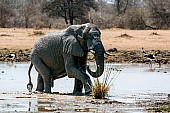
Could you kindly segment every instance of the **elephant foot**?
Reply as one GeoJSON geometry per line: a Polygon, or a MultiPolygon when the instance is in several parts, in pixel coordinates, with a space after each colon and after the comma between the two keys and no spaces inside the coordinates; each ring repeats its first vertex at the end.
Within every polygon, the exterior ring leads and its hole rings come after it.
{"type": "Polygon", "coordinates": [[[44,91],[44,93],[48,93],[51,94],[52,92],[48,90],[46,91],[44,91]]]}
{"type": "Polygon", "coordinates": [[[90,84],[88,83],[84,85],[85,93],[85,95],[90,95],[92,91],[91,87],[92,89],[91,83],[90,81],[90,84]]]}
{"type": "Polygon", "coordinates": [[[34,94],[43,94],[43,92],[37,91],[33,91],[34,94]]]}
{"type": "Polygon", "coordinates": [[[92,94],[92,90],[89,90],[85,92],[85,95],[91,95],[92,94]]]}
{"type": "Polygon", "coordinates": [[[42,89],[42,88],[38,88],[37,87],[36,92],[47,93],[51,93],[51,89],[45,90],[42,89]]]}
{"type": "Polygon", "coordinates": [[[37,88],[36,91],[39,92],[43,92],[43,91],[42,87],[41,89],[37,88]]]}
{"type": "Polygon", "coordinates": [[[82,96],[85,95],[81,92],[73,92],[72,95],[77,96],[82,96]]]}
{"type": "Polygon", "coordinates": [[[41,85],[37,85],[36,92],[43,92],[44,88],[43,85],[41,88],[41,85]]]}
{"type": "Polygon", "coordinates": [[[80,96],[83,95],[82,91],[83,87],[83,83],[81,82],[82,81],[75,78],[75,82],[74,89],[72,95],[80,96]]]}
{"type": "Polygon", "coordinates": [[[46,93],[51,94],[53,93],[49,92],[38,91],[37,90],[32,93],[37,94],[41,94],[46,93]]]}
{"type": "Polygon", "coordinates": [[[92,90],[91,89],[87,91],[85,91],[85,95],[91,95],[92,94],[92,90]]]}
{"type": "Polygon", "coordinates": [[[44,89],[44,93],[50,93],[51,95],[51,86],[50,85],[46,85],[46,87],[44,89]]]}

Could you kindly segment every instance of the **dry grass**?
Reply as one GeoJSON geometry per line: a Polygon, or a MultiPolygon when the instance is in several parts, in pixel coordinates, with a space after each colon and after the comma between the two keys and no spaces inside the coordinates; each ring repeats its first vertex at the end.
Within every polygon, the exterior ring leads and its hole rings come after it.
{"type": "Polygon", "coordinates": [[[93,95],[95,99],[102,99],[106,98],[107,94],[108,95],[110,88],[112,85],[114,81],[120,73],[122,71],[115,68],[114,69],[112,64],[109,64],[104,67],[106,67],[104,72],[103,75],[104,76],[102,81],[101,83],[98,77],[95,81],[94,79],[94,83],[92,87],[92,95],[93,95]]]}
{"type": "Polygon", "coordinates": [[[123,35],[122,33],[119,37],[118,35],[118,38],[127,38],[128,39],[133,38],[133,37],[125,33],[123,35]]]}
{"type": "Polygon", "coordinates": [[[92,93],[95,99],[101,99],[105,98],[109,91],[109,86],[107,84],[99,82],[99,80],[97,77],[97,81],[96,79],[92,88],[92,93]]]}

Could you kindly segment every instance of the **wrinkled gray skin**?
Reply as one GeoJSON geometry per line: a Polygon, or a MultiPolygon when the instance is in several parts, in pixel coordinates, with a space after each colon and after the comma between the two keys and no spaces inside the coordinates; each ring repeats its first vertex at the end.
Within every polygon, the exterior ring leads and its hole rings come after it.
{"type": "Polygon", "coordinates": [[[73,94],[77,94],[82,93],[83,85],[84,87],[86,95],[87,94],[91,92],[91,86],[92,84],[90,78],[86,73],[86,67],[88,72],[92,77],[97,77],[101,76],[104,70],[104,48],[101,41],[100,36],[100,32],[98,28],[94,25],[89,23],[85,24],[79,25],[72,25],[65,29],[61,31],[50,33],[44,36],[43,36],[36,41],[31,55],[31,64],[28,72],[29,78],[29,82],[27,85],[28,90],[31,91],[33,86],[31,82],[31,78],[30,73],[33,64],[38,74],[37,86],[36,91],[51,93],[51,87],[53,87],[53,80],[67,76],[70,78],[75,78],[75,84],[73,92],[73,94]],[[94,52],[97,68],[96,72],[92,72],[86,64],[88,51],[92,51],[91,50],[94,52]]]}

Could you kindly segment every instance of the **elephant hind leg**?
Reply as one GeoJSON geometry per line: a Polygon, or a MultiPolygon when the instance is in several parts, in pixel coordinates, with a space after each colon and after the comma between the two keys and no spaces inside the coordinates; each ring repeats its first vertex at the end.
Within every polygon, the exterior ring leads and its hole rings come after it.
{"type": "Polygon", "coordinates": [[[39,73],[38,75],[37,82],[37,86],[36,91],[43,92],[44,88],[44,82],[42,77],[39,73]]]}
{"type": "MultiPolygon", "coordinates": [[[[43,79],[44,85],[44,92],[47,93],[51,93],[51,80],[52,79],[51,75],[52,77],[51,72],[50,70],[42,60],[38,57],[38,59],[35,55],[34,58],[31,59],[32,62],[36,69],[43,79]]],[[[41,83],[40,85],[42,85],[41,83]]],[[[40,90],[42,90],[41,88],[40,90]]]]}

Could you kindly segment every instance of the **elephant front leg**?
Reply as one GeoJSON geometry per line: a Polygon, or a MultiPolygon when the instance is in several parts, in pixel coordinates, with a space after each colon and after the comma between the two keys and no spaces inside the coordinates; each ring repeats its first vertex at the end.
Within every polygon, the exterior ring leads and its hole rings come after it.
{"type": "Polygon", "coordinates": [[[75,82],[74,86],[73,95],[82,95],[83,83],[82,84],[81,80],[75,78],[75,82]]]}
{"type": "Polygon", "coordinates": [[[73,56],[68,54],[64,54],[65,56],[64,55],[65,60],[64,58],[65,62],[65,69],[68,76],[68,77],[78,79],[75,81],[75,85],[76,85],[74,89],[73,93],[76,91],[82,91],[82,87],[84,86],[85,92],[87,94],[91,92],[92,83],[90,77],[86,74],[85,69],[85,65],[86,59],[84,58],[83,60],[78,58],[78,57],[73,56]],[[81,84],[80,86],[76,84],[81,84]]]}
{"type": "Polygon", "coordinates": [[[38,75],[37,82],[37,86],[36,91],[43,92],[44,88],[44,82],[42,77],[39,73],[38,75]]]}
{"type": "Polygon", "coordinates": [[[84,83],[85,94],[87,94],[87,95],[91,93],[92,91],[92,83],[90,79],[89,78],[85,84],[84,83]]]}
{"type": "Polygon", "coordinates": [[[75,68],[77,67],[70,66],[66,68],[66,71],[68,75],[68,77],[77,79],[80,81],[75,82],[77,86],[74,86],[77,88],[75,90],[79,89],[79,91],[82,91],[80,89],[82,88],[82,84],[83,86],[84,84],[85,94],[89,94],[91,91],[92,83],[90,78],[85,72],[80,69],[75,68]],[[77,83],[81,84],[79,87],[77,84],[77,83]]]}

